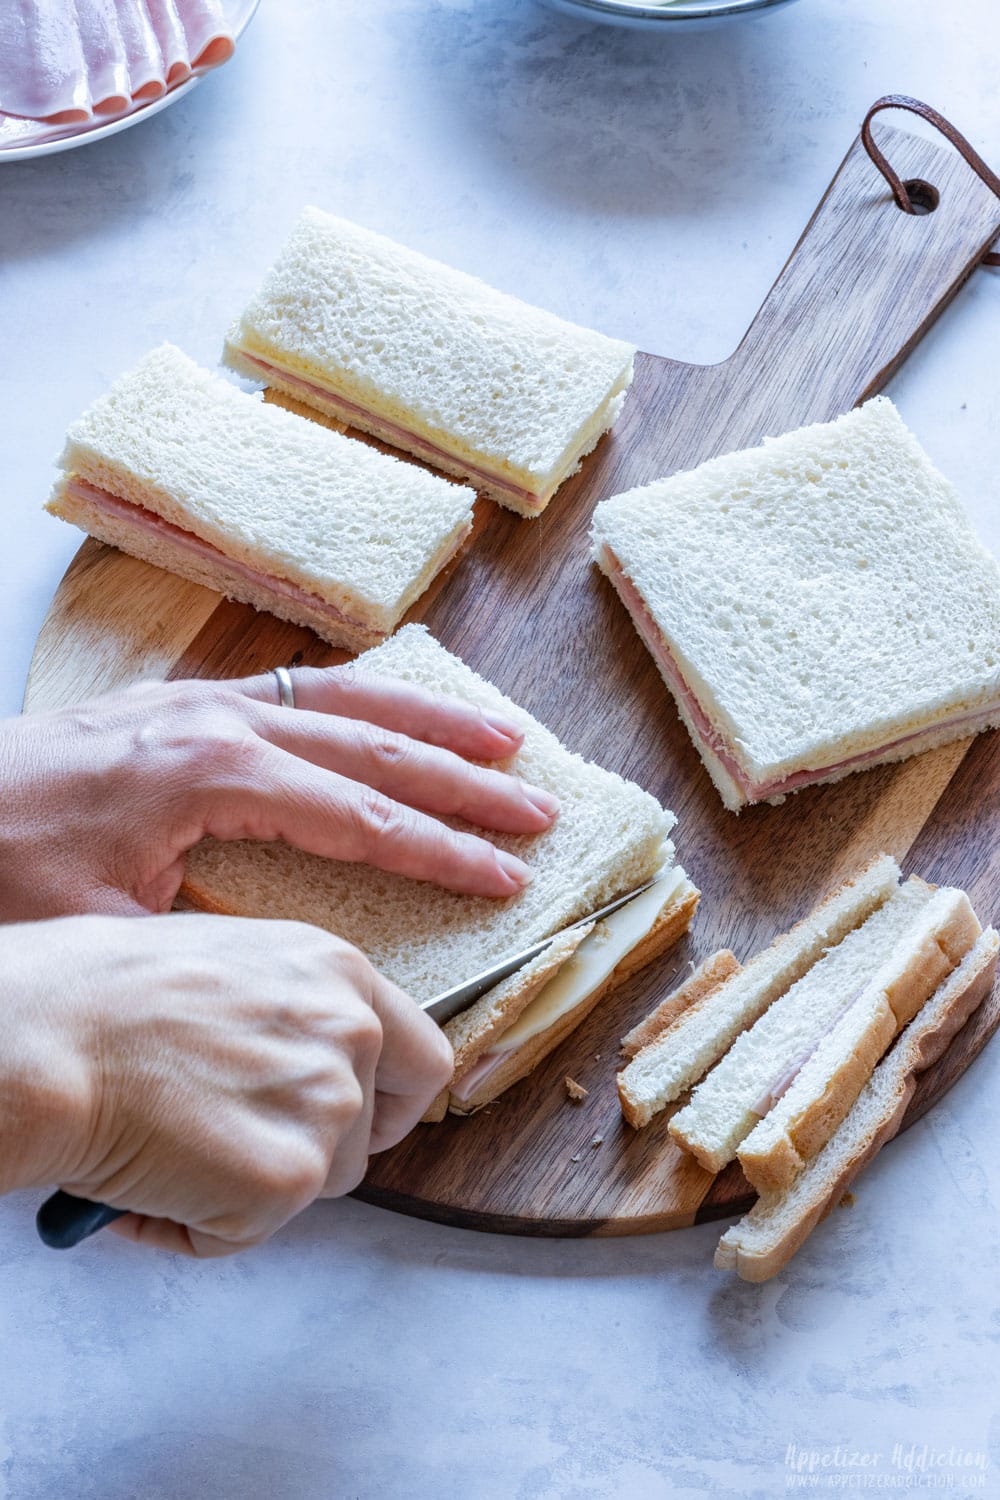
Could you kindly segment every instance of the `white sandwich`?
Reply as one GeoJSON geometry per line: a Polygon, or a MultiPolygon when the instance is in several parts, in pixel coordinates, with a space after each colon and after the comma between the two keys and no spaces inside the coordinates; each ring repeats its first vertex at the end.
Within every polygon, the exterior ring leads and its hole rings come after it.
{"type": "Polygon", "coordinates": [[[103,541],[187,579],[311,629],[332,644],[359,651],[386,638],[471,531],[474,493],[239,390],[227,380],[201,369],[177,349],[164,344],[117,381],[70,429],[61,462],[64,472],[46,508],[103,541]]]}
{"type": "Polygon", "coordinates": [[[608,500],[594,512],[592,538],[595,559],[615,587],[672,692],[683,720],[727,808],[736,809],[913,754],[1000,725],[1000,567],[977,540],[953,489],[935,469],[888,399],[878,398],[831,423],[814,425],[608,500]]]}
{"type": "Polygon", "coordinates": [[[718,1268],[735,1270],[745,1281],[762,1282],[779,1272],[819,1222],[835,1206],[858,1173],[899,1130],[916,1085],[916,1076],[938,1060],[959,1030],[991,993],[997,968],[998,935],[991,927],[982,933],[960,963],[921,1008],[877,1066],[845,1118],[818,1154],[812,1158],[790,1188],[763,1192],[747,1215],[723,1234],[714,1259],[718,1268]]]}
{"type": "Polygon", "coordinates": [[[656,885],[592,931],[563,935],[528,968],[498,987],[450,1025],[463,1082],[487,1053],[504,1054],[502,1065],[452,1098],[457,1109],[474,1109],[529,1070],[632,967],[667,949],[690,925],[699,893],[674,861],[669,835],[675,819],[642,789],[566,750],[548,730],[442,647],[421,627],[410,625],[358,661],[360,671],[397,677],[508,715],[524,730],[524,744],[509,766],[513,773],[556,794],[561,814],[549,831],[537,836],[489,835],[529,864],[534,879],[519,896],[503,901],[466,897],[403,877],[300,853],[283,844],[204,842],[188,856],[184,895],[198,907],[221,912],[303,920],[330,930],[361,948],[378,969],[420,1001],[431,998],[503,958],[560,930],[659,874],[656,885]]]}
{"type": "Polygon", "coordinates": [[[467,481],[502,504],[526,516],[537,516],[619,415],[633,373],[634,347],[573,325],[353,223],[308,207],[228,339],[226,358],[233,368],[467,481]]]}

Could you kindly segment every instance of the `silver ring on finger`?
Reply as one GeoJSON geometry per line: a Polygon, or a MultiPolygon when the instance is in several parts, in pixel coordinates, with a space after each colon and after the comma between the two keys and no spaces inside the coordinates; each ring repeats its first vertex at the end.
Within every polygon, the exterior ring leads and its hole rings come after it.
{"type": "Polygon", "coordinates": [[[296,708],[293,683],[290,672],[282,665],[272,670],[277,682],[279,706],[292,709],[296,708]]]}

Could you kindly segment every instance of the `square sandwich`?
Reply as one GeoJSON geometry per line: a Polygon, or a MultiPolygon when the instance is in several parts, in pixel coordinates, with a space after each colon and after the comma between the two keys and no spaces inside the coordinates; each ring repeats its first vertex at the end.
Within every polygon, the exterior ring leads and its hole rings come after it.
{"type": "Polygon", "coordinates": [[[472,1112],[527,1074],[620,981],[675,943],[690,925],[700,895],[675,860],[669,834],[676,819],[643,789],[565,749],[551,732],[441,646],[422,626],[407,625],[385,644],[358,659],[359,671],[395,677],[508,716],[525,732],[522,747],[507,768],[514,774],[557,795],[561,814],[549,830],[537,836],[489,835],[497,845],[517,854],[532,869],[532,881],[520,895],[500,901],[462,895],[399,875],[302,853],[282,843],[202,843],[188,855],[184,893],[199,908],[231,914],[301,920],[326,928],[360,948],[380,971],[419,1001],[425,1001],[548,936],[559,935],[538,957],[445,1026],[455,1051],[456,1072],[434,1115],[472,1112]],[[563,928],[657,876],[655,884],[603,921],[564,933],[563,928]]]}
{"type": "Polygon", "coordinates": [[[622,599],[677,703],[678,710],[727,808],[733,810],[910,755],[1000,724],[1000,567],[977,539],[953,489],[931,463],[888,399],[879,397],[833,422],[814,425],[607,500],[594,511],[593,554],[622,599]]]}

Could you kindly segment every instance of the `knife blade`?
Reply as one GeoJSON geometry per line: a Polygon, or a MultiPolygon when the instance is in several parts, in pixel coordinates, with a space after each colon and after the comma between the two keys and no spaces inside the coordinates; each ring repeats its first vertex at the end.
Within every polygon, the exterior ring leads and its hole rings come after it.
{"type": "Polygon", "coordinates": [[[662,880],[665,876],[659,875],[592,913],[583,917],[515,954],[498,961],[475,976],[421,1003],[421,1008],[441,1026],[469,1007],[486,992],[504,979],[511,976],[563,934],[610,915],[662,880]]]}

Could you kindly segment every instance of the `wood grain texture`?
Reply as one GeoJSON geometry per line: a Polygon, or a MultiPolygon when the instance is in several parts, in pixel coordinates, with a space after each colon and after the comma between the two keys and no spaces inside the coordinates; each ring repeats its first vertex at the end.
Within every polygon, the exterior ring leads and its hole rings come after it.
{"type": "MultiPolygon", "coordinates": [[[[588,560],[587,533],[593,504],[608,495],[810,421],[830,419],[880,387],[963,282],[1000,229],[1000,204],[961,159],[919,138],[885,130],[886,151],[904,178],[921,177],[938,187],[941,205],[933,215],[912,218],[897,210],[880,175],[856,142],[744,340],[728,361],[704,368],[642,354],[622,420],[539,520],[529,522],[480,500],[473,539],[411,613],[468,663],[543,720],[571,747],[638,782],[678,814],[678,856],[705,893],[693,932],[665,960],[627,982],[525,1081],[476,1117],[420,1127],[395,1150],[376,1159],[359,1196],[395,1209],[469,1227],[541,1234],[631,1233],[676,1227],[743,1208],[753,1195],[737,1166],[713,1177],[672,1146],[663,1115],[638,1135],[622,1124],[614,1086],[618,1039],[707,953],[728,946],[742,959],[770,941],[859,863],[884,848],[930,879],[963,885],[985,919],[995,917],[1000,858],[1000,769],[994,735],[797,794],[781,807],[754,807],[737,818],[723,810],[651,661],[609,586],[588,560]],[[570,1104],[562,1084],[568,1073],[590,1091],[582,1104],[570,1104]]],[[[24,703],[34,711],[145,676],[235,676],[299,658],[315,665],[341,658],[307,631],[258,614],[87,540],[65,577],[39,640],[24,703]]],[[[998,1024],[996,1006],[983,1006],[919,1086],[907,1119],[917,1118],[962,1072],[998,1024]]]]}

